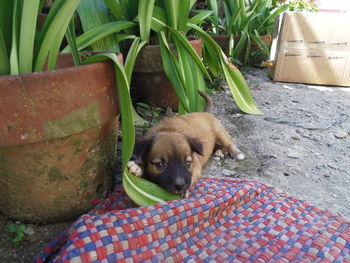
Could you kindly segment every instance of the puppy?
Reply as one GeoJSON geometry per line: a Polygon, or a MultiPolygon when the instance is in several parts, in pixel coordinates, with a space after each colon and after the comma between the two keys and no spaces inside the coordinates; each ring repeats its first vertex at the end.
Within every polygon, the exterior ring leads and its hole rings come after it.
{"type": "Polygon", "coordinates": [[[130,161],[128,164],[129,171],[136,176],[140,176],[153,182],[173,193],[181,195],[183,197],[187,197],[189,188],[199,179],[202,174],[202,168],[206,163],[214,150],[221,149],[223,153],[237,160],[243,160],[245,157],[235,145],[230,137],[220,122],[210,113],[212,106],[212,99],[203,92],[199,93],[206,101],[206,112],[197,112],[164,119],[157,125],[149,129],[144,138],[136,143],[134,152],[138,158],[137,162],[130,161]]]}

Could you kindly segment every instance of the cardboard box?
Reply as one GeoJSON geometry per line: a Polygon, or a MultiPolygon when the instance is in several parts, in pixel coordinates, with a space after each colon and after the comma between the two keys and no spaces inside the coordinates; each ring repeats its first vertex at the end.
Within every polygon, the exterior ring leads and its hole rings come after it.
{"type": "Polygon", "coordinates": [[[342,14],[310,12],[287,12],[280,15],[276,21],[273,43],[272,43],[270,59],[274,62],[272,68],[269,69],[269,74],[272,79],[276,81],[293,82],[315,84],[345,86],[350,86],[350,14],[342,14]]]}

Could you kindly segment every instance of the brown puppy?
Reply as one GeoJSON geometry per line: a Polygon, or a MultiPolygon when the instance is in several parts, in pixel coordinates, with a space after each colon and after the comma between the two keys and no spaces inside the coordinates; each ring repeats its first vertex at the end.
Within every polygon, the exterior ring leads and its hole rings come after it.
{"type": "MultiPolygon", "coordinates": [[[[199,179],[202,174],[202,168],[206,163],[213,151],[217,149],[221,149],[223,153],[237,160],[241,160],[245,158],[238,148],[233,144],[232,140],[220,122],[211,114],[207,112],[198,112],[165,119],[148,131],[142,140],[136,143],[135,152],[138,158],[137,162],[130,161],[128,165],[130,172],[136,176],[140,176],[153,182],[173,193],[186,197],[188,193],[188,189],[199,179]]],[[[210,111],[212,107],[212,100],[207,94],[200,92],[201,96],[207,101],[207,107],[206,111],[210,111]]]]}

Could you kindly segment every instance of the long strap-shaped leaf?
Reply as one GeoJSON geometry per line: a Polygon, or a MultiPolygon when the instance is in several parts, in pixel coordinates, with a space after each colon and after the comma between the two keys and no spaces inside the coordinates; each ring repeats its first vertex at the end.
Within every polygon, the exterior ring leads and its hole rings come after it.
{"type": "Polygon", "coordinates": [[[6,46],[2,31],[0,29],[0,75],[5,75],[9,74],[10,70],[9,57],[8,55],[6,46]]]}
{"type": "Polygon", "coordinates": [[[139,20],[139,24],[141,40],[149,42],[150,38],[150,33],[152,17],[155,0],[139,0],[138,14],[139,20]]]}
{"type": "Polygon", "coordinates": [[[170,49],[164,32],[162,30],[159,34],[159,39],[162,61],[164,70],[166,74],[173,86],[179,99],[180,103],[184,109],[188,112],[190,111],[189,103],[185,91],[185,82],[181,74],[180,68],[175,56],[172,53],[170,49]]]}
{"type": "MultiPolygon", "coordinates": [[[[81,1],[77,9],[83,30],[85,32],[97,26],[108,23],[113,21],[111,18],[108,8],[106,5],[104,0],[81,0],[81,1]]],[[[97,51],[102,51],[100,50],[107,51],[120,52],[119,43],[114,35],[108,35],[103,38],[91,44],[92,50],[97,51]]]]}
{"type": "Polygon", "coordinates": [[[243,111],[250,114],[262,114],[260,110],[256,106],[252,96],[248,85],[244,78],[238,69],[231,64],[222,51],[220,47],[206,32],[196,25],[188,24],[188,26],[195,30],[202,38],[211,48],[212,52],[219,57],[220,61],[221,69],[223,72],[237,106],[243,111]]]}
{"type": "Polygon", "coordinates": [[[78,50],[76,42],[76,37],[74,28],[74,18],[72,18],[69,24],[66,34],[66,38],[69,45],[71,47],[73,60],[74,61],[74,65],[77,66],[81,65],[82,63],[78,50]]]}
{"type": "Polygon", "coordinates": [[[32,0],[30,1],[23,1],[23,7],[22,11],[20,32],[19,45],[19,73],[21,74],[28,73],[32,72],[33,64],[34,42],[37,21],[38,11],[40,0],[32,0]]]}
{"type": "MultiPolygon", "coordinates": [[[[119,21],[115,22],[112,22],[95,27],[81,35],[76,39],[77,45],[79,50],[81,50],[89,46],[99,40],[113,33],[115,33],[125,29],[128,28],[134,27],[136,24],[132,22],[126,21],[119,21]]],[[[70,47],[68,46],[61,51],[64,52],[68,52],[70,51],[70,47]]]]}
{"type": "Polygon", "coordinates": [[[19,74],[19,70],[18,49],[18,42],[20,23],[20,19],[21,5],[19,0],[15,0],[14,3],[13,9],[12,32],[12,40],[10,56],[10,74],[12,75],[19,74]]]}
{"type": "Polygon", "coordinates": [[[275,9],[272,11],[271,11],[270,15],[266,17],[264,21],[260,24],[257,30],[259,33],[263,33],[259,31],[266,25],[269,21],[272,21],[280,14],[288,10],[289,9],[289,5],[287,4],[280,6],[275,9]]]}
{"type": "Polygon", "coordinates": [[[177,13],[178,26],[176,29],[179,31],[181,31],[187,33],[186,26],[187,21],[189,17],[190,5],[190,0],[181,0],[179,6],[178,15],[177,13]]]}
{"type": "Polygon", "coordinates": [[[169,30],[175,38],[176,37],[181,42],[183,46],[191,55],[191,56],[209,80],[211,80],[210,76],[203,63],[201,59],[189,42],[189,40],[182,34],[176,30],[170,27],[169,30]]]}
{"type": "MultiPolygon", "coordinates": [[[[178,17],[180,13],[179,9],[179,5],[180,5],[182,1],[174,0],[164,0],[165,9],[167,16],[167,24],[171,27],[176,28],[174,29],[179,29],[178,26],[179,21],[178,17]]],[[[186,1],[188,0],[184,0],[186,1]]]]}
{"type": "Polygon", "coordinates": [[[197,24],[204,23],[206,18],[210,17],[213,13],[213,11],[211,10],[207,10],[203,11],[199,11],[198,14],[186,20],[187,21],[190,23],[195,24],[197,24]]]}
{"type": "Polygon", "coordinates": [[[104,2],[110,11],[117,21],[126,20],[125,16],[124,16],[121,4],[120,5],[119,1],[111,0],[104,0],[104,2]]]}
{"type": "MultiPolygon", "coordinates": [[[[140,38],[136,37],[131,46],[128,52],[128,54],[126,58],[124,63],[124,67],[129,87],[130,87],[131,83],[131,78],[135,62],[137,58],[138,54],[142,48],[148,42],[144,41],[140,42],[140,38]]],[[[141,117],[136,111],[132,104],[131,106],[133,115],[134,123],[137,126],[144,126],[148,124],[148,122],[141,117]]]]}
{"type": "Polygon", "coordinates": [[[34,71],[41,71],[42,69],[48,54],[54,42],[57,41],[57,37],[58,35],[63,37],[71,18],[73,15],[80,1],[81,0],[66,0],[59,10],[49,26],[45,35],[43,38],[42,43],[39,43],[40,46],[34,68],[34,71]]]}
{"type": "Polygon", "coordinates": [[[118,60],[117,56],[113,53],[101,53],[88,58],[84,62],[85,65],[90,63],[104,61],[108,59],[112,60],[114,62],[114,66],[116,77],[118,90],[120,109],[121,114],[122,130],[122,167],[123,171],[126,167],[126,165],[130,158],[133,150],[135,138],[135,133],[133,121],[133,117],[131,107],[131,99],[129,90],[129,86],[127,78],[125,71],[123,67],[118,60]]]}
{"type": "Polygon", "coordinates": [[[167,27],[166,15],[165,10],[157,6],[155,6],[153,12],[151,24],[151,29],[155,31],[156,32],[158,32],[162,30],[166,27],[167,27]]]}
{"type": "Polygon", "coordinates": [[[179,66],[180,71],[182,76],[184,80],[185,87],[185,91],[189,102],[190,112],[196,112],[203,111],[204,105],[199,106],[199,101],[198,90],[205,91],[205,85],[202,72],[198,65],[194,61],[192,54],[185,48],[184,44],[178,37],[173,35],[173,39],[175,43],[178,56],[179,66]]]}

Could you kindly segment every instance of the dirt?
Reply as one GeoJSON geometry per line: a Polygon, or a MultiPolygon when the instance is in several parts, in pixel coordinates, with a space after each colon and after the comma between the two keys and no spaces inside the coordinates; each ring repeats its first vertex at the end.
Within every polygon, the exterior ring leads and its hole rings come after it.
{"type": "MultiPolygon", "coordinates": [[[[264,115],[260,116],[247,115],[238,110],[231,97],[227,88],[212,95],[215,107],[214,113],[222,122],[232,136],[235,142],[246,156],[245,160],[238,162],[230,159],[213,156],[204,170],[204,176],[227,176],[235,178],[256,180],[270,185],[290,195],[306,201],[323,209],[328,209],[350,220],[350,134],[350,88],[332,87],[287,83],[275,83],[268,78],[265,70],[255,69],[244,74],[250,85],[257,105],[263,111],[264,115]]],[[[23,224],[27,227],[23,240],[17,243],[13,243],[7,229],[7,225],[12,221],[0,215],[0,262],[32,262],[49,241],[72,222],[46,225],[33,225],[23,224]]],[[[14,224],[21,225],[21,221],[14,224]]]]}

